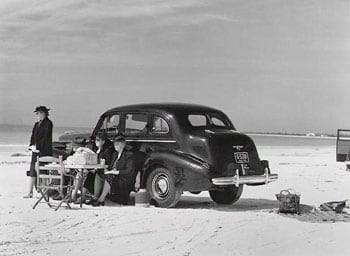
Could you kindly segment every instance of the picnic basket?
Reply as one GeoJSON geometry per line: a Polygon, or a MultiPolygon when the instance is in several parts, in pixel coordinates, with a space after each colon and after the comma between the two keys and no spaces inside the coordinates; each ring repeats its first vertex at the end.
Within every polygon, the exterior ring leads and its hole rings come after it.
{"type": "Polygon", "coordinates": [[[285,213],[300,214],[300,195],[296,193],[295,192],[293,189],[288,189],[286,190],[281,190],[279,194],[276,194],[276,197],[279,202],[280,202],[279,207],[279,213],[285,213]]]}

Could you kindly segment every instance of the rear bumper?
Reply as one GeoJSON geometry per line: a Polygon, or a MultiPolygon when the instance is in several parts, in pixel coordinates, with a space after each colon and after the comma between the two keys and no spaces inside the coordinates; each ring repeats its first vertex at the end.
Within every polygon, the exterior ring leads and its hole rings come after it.
{"type": "Polygon", "coordinates": [[[239,174],[238,168],[236,171],[236,175],[232,177],[223,177],[213,178],[212,181],[213,184],[219,186],[235,185],[237,187],[240,185],[245,184],[249,185],[260,184],[268,184],[268,183],[276,181],[278,178],[278,174],[269,174],[267,169],[266,168],[265,174],[261,175],[241,176],[239,174]]]}

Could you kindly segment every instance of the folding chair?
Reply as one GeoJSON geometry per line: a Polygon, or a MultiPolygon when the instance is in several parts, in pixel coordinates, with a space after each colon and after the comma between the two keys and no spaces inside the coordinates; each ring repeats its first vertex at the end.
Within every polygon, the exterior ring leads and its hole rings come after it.
{"type": "Polygon", "coordinates": [[[35,167],[37,175],[37,189],[41,194],[40,198],[33,207],[34,210],[38,204],[44,199],[50,208],[53,207],[49,200],[49,191],[54,190],[58,191],[62,199],[58,205],[55,209],[56,212],[63,203],[67,204],[67,208],[71,208],[68,200],[70,199],[72,191],[71,181],[67,184],[64,183],[65,176],[74,177],[66,172],[63,163],[62,156],[59,156],[59,158],[49,156],[37,157],[36,167],[35,167]],[[64,190],[66,190],[66,194],[64,196],[64,190]]]}

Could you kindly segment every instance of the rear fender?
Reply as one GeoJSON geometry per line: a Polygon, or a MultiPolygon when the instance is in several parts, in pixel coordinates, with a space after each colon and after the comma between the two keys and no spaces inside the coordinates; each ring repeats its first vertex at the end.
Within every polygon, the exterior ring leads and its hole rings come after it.
{"type": "Polygon", "coordinates": [[[143,170],[141,185],[145,187],[147,179],[151,171],[157,168],[162,167],[168,169],[172,173],[175,180],[175,184],[176,188],[180,191],[200,191],[207,190],[212,187],[208,169],[204,162],[198,161],[200,160],[194,158],[189,155],[184,154],[180,152],[170,151],[157,151],[149,154],[146,158],[143,170]]]}

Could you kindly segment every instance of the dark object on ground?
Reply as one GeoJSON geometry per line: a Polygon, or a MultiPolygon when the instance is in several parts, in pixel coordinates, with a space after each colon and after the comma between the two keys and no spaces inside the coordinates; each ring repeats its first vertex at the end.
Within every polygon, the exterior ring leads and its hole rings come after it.
{"type": "Polygon", "coordinates": [[[278,194],[276,194],[276,198],[278,199],[280,203],[279,210],[280,213],[285,213],[300,214],[300,195],[298,195],[294,193],[291,192],[291,190],[283,190],[278,194]]]}
{"type": "Polygon", "coordinates": [[[350,223],[350,215],[346,213],[336,213],[336,212],[332,210],[330,211],[326,211],[318,209],[314,206],[310,205],[300,204],[300,214],[280,214],[281,217],[284,217],[294,219],[302,222],[313,223],[330,223],[343,222],[350,223]]]}
{"type": "Polygon", "coordinates": [[[343,209],[344,209],[346,204],[346,200],[342,201],[337,201],[327,202],[320,205],[320,209],[323,211],[333,211],[337,213],[342,213],[343,209]]]}

